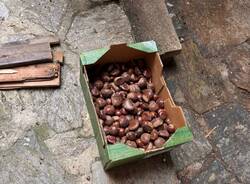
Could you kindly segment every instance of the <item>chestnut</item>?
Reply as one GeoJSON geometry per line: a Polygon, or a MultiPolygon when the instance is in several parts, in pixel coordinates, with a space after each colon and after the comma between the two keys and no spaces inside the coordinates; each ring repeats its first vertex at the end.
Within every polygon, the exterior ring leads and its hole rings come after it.
{"type": "Polygon", "coordinates": [[[148,82],[147,84],[147,88],[153,91],[154,93],[155,89],[154,84],[152,82],[148,82]]]}
{"type": "Polygon", "coordinates": [[[131,101],[135,101],[138,100],[138,96],[136,92],[131,92],[127,94],[127,98],[133,100],[131,101]]]}
{"type": "Polygon", "coordinates": [[[156,128],[162,125],[163,124],[163,120],[159,118],[156,118],[152,120],[153,127],[156,128]]]}
{"type": "Polygon", "coordinates": [[[135,72],[134,71],[133,68],[129,68],[128,70],[128,74],[131,75],[135,72]]]}
{"type": "Polygon", "coordinates": [[[155,148],[159,148],[163,146],[165,142],[165,139],[161,137],[159,137],[154,141],[154,145],[157,147],[155,148]]]}
{"type": "Polygon", "coordinates": [[[159,117],[163,120],[165,120],[167,117],[167,111],[164,109],[159,109],[158,112],[159,117]]]}
{"type": "Polygon", "coordinates": [[[104,123],[104,124],[109,126],[113,124],[114,120],[112,117],[107,115],[106,118],[105,122],[104,123]]]}
{"type": "Polygon", "coordinates": [[[142,77],[142,78],[139,79],[138,83],[137,83],[140,88],[142,89],[146,87],[147,87],[147,83],[146,79],[142,77]]]}
{"type": "Polygon", "coordinates": [[[111,99],[109,98],[107,98],[106,101],[107,105],[111,105],[112,103],[111,99]]]}
{"type": "Polygon", "coordinates": [[[149,133],[153,130],[153,126],[151,122],[147,121],[146,121],[144,122],[143,122],[142,126],[144,131],[149,133]]]}
{"type": "Polygon", "coordinates": [[[139,127],[139,123],[137,119],[133,119],[129,121],[129,127],[128,125],[129,130],[133,130],[132,131],[137,129],[139,127]]]}
{"type": "Polygon", "coordinates": [[[109,132],[111,135],[116,136],[118,133],[118,128],[115,126],[111,126],[109,132]]]}
{"type": "Polygon", "coordinates": [[[174,133],[176,129],[174,125],[173,124],[169,124],[167,128],[167,129],[170,133],[174,133]]]}
{"type": "Polygon", "coordinates": [[[153,130],[152,131],[150,135],[150,139],[154,141],[155,140],[158,138],[158,133],[155,129],[153,130]]]}
{"type": "Polygon", "coordinates": [[[141,148],[145,147],[144,146],[143,141],[142,143],[141,139],[137,139],[136,142],[137,146],[141,148]]]}
{"type": "Polygon", "coordinates": [[[139,67],[135,67],[134,69],[134,73],[139,76],[140,75],[142,74],[141,69],[140,71],[139,67]]]}
{"type": "Polygon", "coordinates": [[[118,133],[119,137],[123,137],[125,134],[125,129],[123,128],[118,128],[118,133]]]}
{"type": "Polygon", "coordinates": [[[132,111],[136,108],[135,107],[133,103],[130,99],[125,99],[125,101],[123,103],[123,108],[128,111],[132,111]]]}
{"type": "Polygon", "coordinates": [[[116,137],[111,135],[107,135],[106,138],[108,143],[115,144],[116,142],[116,137]]]}
{"type": "Polygon", "coordinates": [[[120,127],[125,128],[129,125],[129,121],[126,116],[122,116],[124,115],[120,116],[119,122],[120,126],[120,127]]]}
{"type": "Polygon", "coordinates": [[[141,136],[144,132],[143,128],[141,127],[139,127],[135,132],[137,138],[141,136]]]}
{"type": "Polygon", "coordinates": [[[95,97],[98,97],[100,94],[99,90],[95,87],[94,86],[91,90],[91,94],[95,97]]]}
{"type": "Polygon", "coordinates": [[[113,82],[110,84],[112,89],[116,92],[119,92],[120,90],[120,88],[113,82]]]}
{"type": "Polygon", "coordinates": [[[104,89],[104,87],[101,91],[101,95],[105,98],[107,98],[111,97],[111,96],[113,93],[113,91],[109,89],[104,89]]]}
{"type": "Polygon", "coordinates": [[[123,100],[121,96],[122,95],[116,94],[115,94],[111,96],[112,105],[116,107],[120,106],[122,104],[122,100],[123,100]]]}
{"type": "Polygon", "coordinates": [[[101,108],[102,108],[108,103],[102,98],[97,98],[95,102],[96,102],[97,105],[101,108]]]}
{"type": "Polygon", "coordinates": [[[126,143],[128,146],[135,148],[137,148],[137,146],[136,142],[129,140],[127,140],[126,143]]]}
{"type": "Polygon", "coordinates": [[[156,102],[159,106],[160,108],[164,108],[164,100],[162,98],[158,98],[156,101],[156,102]]]}
{"type": "Polygon", "coordinates": [[[164,138],[168,138],[170,136],[167,130],[160,130],[159,132],[159,136],[160,136],[164,138]]]}
{"type": "Polygon", "coordinates": [[[109,73],[104,72],[101,77],[104,82],[109,82],[111,80],[108,74],[109,73]]]}
{"type": "Polygon", "coordinates": [[[127,137],[125,136],[124,135],[121,139],[121,143],[125,144],[127,140],[127,137]]]}
{"type": "Polygon", "coordinates": [[[159,108],[158,104],[154,101],[150,101],[149,104],[149,106],[148,107],[150,111],[157,111],[159,108]]]}
{"type": "Polygon", "coordinates": [[[133,82],[137,82],[139,78],[134,74],[131,74],[130,76],[130,80],[133,82]]]}
{"type": "Polygon", "coordinates": [[[105,106],[103,110],[106,115],[114,115],[115,114],[115,110],[114,106],[110,105],[106,105],[108,106],[105,106]]]}
{"type": "Polygon", "coordinates": [[[119,128],[120,126],[119,121],[116,121],[111,125],[116,127],[119,128]]]}
{"type": "Polygon", "coordinates": [[[103,119],[101,120],[106,120],[106,115],[104,111],[105,110],[100,110],[100,112],[98,116],[99,116],[99,118],[103,119]]]}
{"type": "Polygon", "coordinates": [[[138,85],[136,84],[133,84],[129,85],[129,91],[132,92],[140,92],[140,89],[138,85]]]}
{"type": "Polygon", "coordinates": [[[125,79],[122,77],[116,77],[114,80],[114,84],[117,86],[119,86],[123,84],[124,82],[125,84],[125,79]]]}
{"type": "Polygon", "coordinates": [[[154,149],[152,141],[151,143],[150,141],[146,148],[147,151],[154,149]]]}
{"type": "Polygon", "coordinates": [[[128,84],[126,83],[123,84],[119,86],[122,90],[127,91],[131,90],[130,89],[128,84]]]}
{"type": "Polygon", "coordinates": [[[126,135],[127,139],[132,141],[136,139],[136,134],[134,132],[130,131],[126,133],[126,135]]]}
{"type": "Polygon", "coordinates": [[[127,115],[127,110],[126,112],[125,108],[121,108],[121,110],[120,108],[121,112],[123,115],[127,115]]]}
{"type": "Polygon", "coordinates": [[[148,80],[151,76],[151,73],[149,69],[145,69],[143,72],[143,74],[148,80]]]}
{"type": "Polygon", "coordinates": [[[129,82],[130,80],[130,75],[126,72],[125,71],[122,75],[123,78],[125,82],[129,82]]]}
{"type": "Polygon", "coordinates": [[[141,116],[143,122],[144,121],[151,121],[152,118],[149,111],[144,111],[146,112],[143,112],[141,116]]]}
{"type": "Polygon", "coordinates": [[[98,89],[101,90],[102,89],[104,85],[102,81],[101,80],[97,80],[94,82],[94,86],[98,89]]]}
{"type": "Polygon", "coordinates": [[[110,127],[106,126],[105,127],[104,125],[103,130],[106,136],[107,135],[110,133],[110,127]]]}
{"type": "Polygon", "coordinates": [[[146,145],[147,144],[150,142],[150,134],[148,133],[143,133],[140,138],[141,142],[146,145]]]}
{"type": "Polygon", "coordinates": [[[115,115],[117,116],[121,116],[122,114],[121,110],[117,109],[116,108],[115,115]]]}
{"type": "Polygon", "coordinates": [[[120,70],[116,68],[114,69],[110,72],[110,75],[114,76],[118,76],[120,74],[120,70]]]}
{"type": "Polygon", "coordinates": [[[114,121],[119,121],[120,117],[118,116],[113,116],[114,121]]]}

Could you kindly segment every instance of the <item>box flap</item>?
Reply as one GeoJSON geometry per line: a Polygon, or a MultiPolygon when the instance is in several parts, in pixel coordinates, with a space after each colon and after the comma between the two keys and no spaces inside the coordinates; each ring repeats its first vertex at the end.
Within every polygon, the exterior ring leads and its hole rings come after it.
{"type": "MultiPolygon", "coordinates": [[[[93,51],[84,52],[80,54],[81,64],[84,65],[88,65],[93,64],[99,60],[105,53],[111,49],[109,48],[100,48],[102,49],[91,50],[93,51]]],[[[117,44],[117,46],[121,46],[125,45],[130,48],[131,48],[147,53],[153,53],[158,51],[156,44],[154,41],[147,41],[143,42],[128,44],[117,44]]],[[[111,47],[114,46],[116,45],[111,45],[111,47]]]]}
{"type": "Polygon", "coordinates": [[[140,42],[138,43],[128,44],[127,46],[141,51],[149,53],[157,52],[158,51],[155,41],[151,40],[151,41],[140,42]]]}

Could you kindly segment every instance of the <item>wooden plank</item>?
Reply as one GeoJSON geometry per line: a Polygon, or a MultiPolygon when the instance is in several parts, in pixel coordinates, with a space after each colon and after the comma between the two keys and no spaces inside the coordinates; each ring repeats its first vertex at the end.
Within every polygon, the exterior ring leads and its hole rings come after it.
{"type": "Polygon", "coordinates": [[[0,48],[11,46],[19,45],[24,44],[32,44],[45,43],[49,43],[51,45],[55,45],[60,44],[60,40],[57,36],[53,35],[48,35],[50,36],[38,36],[34,38],[30,39],[22,40],[13,42],[5,43],[0,45],[0,48]]]}
{"type": "Polygon", "coordinates": [[[53,55],[53,61],[55,62],[59,62],[57,63],[63,64],[63,62],[64,56],[63,51],[59,50],[55,50],[57,51],[54,51],[52,55],[53,55]]]}
{"type": "Polygon", "coordinates": [[[58,76],[58,71],[59,69],[57,64],[51,63],[43,63],[45,64],[30,65],[22,67],[16,67],[11,69],[0,69],[0,83],[7,82],[15,82],[41,80],[46,80],[54,78],[58,76]],[[13,71],[12,72],[12,73],[9,72],[13,71]]]}
{"type": "Polygon", "coordinates": [[[0,86],[0,90],[8,90],[15,89],[32,88],[41,88],[56,87],[60,86],[61,77],[60,74],[60,64],[57,64],[59,68],[59,70],[58,77],[55,78],[51,80],[41,81],[22,82],[8,83],[1,83],[0,86]]]}
{"type": "Polygon", "coordinates": [[[54,35],[49,35],[51,36],[40,36],[33,39],[28,40],[28,41],[30,44],[41,43],[50,43],[50,45],[55,45],[60,44],[60,40],[59,37],[58,37],[54,35]]]}
{"type": "Polygon", "coordinates": [[[158,48],[159,46],[159,51],[161,55],[167,54],[168,55],[173,55],[179,53],[182,48],[172,22],[171,17],[170,17],[164,0],[154,0],[150,1],[142,0],[121,0],[121,3],[130,21],[134,37],[137,42],[143,41],[152,40],[156,41],[158,48]]]}
{"type": "Polygon", "coordinates": [[[39,43],[37,44],[26,44],[14,45],[0,48],[0,68],[6,68],[24,65],[41,63],[48,62],[52,62],[52,58],[51,49],[49,43],[39,43]]]}

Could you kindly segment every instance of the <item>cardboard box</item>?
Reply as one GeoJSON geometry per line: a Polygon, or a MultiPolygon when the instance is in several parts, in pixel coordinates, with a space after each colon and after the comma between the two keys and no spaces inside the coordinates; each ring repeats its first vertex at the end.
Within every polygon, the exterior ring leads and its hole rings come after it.
{"type": "Polygon", "coordinates": [[[150,157],[167,151],[178,145],[191,141],[193,136],[186,124],[182,109],[175,105],[166,84],[162,74],[163,66],[162,62],[158,53],[156,45],[154,41],[145,42],[130,44],[125,44],[113,45],[109,48],[103,48],[83,53],[80,55],[81,61],[80,66],[81,64],[80,80],[88,111],[98,146],[99,152],[105,170],[113,167],[137,160],[150,157]],[[104,133],[98,119],[93,102],[89,87],[89,77],[94,74],[98,76],[98,70],[101,65],[109,63],[129,62],[135,59],[141,59],[143,58],[152,73],[152,82],[154,83],[156,91],[165,101],[165,109],[167,110],[170,120],[177,128],[176,132],[169,138],[162,148],[148,151],[144,151],[140,149],[130,147],[121,143],[112,144],[107,144],[104,133]]]}

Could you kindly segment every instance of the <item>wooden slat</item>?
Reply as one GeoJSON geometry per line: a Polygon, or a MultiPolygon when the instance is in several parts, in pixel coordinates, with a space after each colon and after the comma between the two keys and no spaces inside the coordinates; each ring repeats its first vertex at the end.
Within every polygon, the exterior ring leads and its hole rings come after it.
{"type": "Polygon", "coordinates": [[[0,84],[0,90],[8,90],[15,89],[32,88],[39,88],[56,87],[60,86],[60,79],[61,81],[60,72],[60,64],[58,64],[59,70],[58,77],[55,78],[51,80],[41,81],[24,82],[7,83],[4,83],[0,84]]]}
{"type": "Polygon", "coordinates": [[[13,45],[5,47],[0,48],[0,68],[6,68],[24,65],[31,64],[41,63],[46,62],[52,62],[52,57],[50,45],[49,43],[39,43],[37,44],[27,44],[13,45]]]}
{"type": "Polygon", "coordinates": [[[23,40],[11,42],[5,43],[0,45],[0,48],[11,46],[25,44],[32,44],[45,43],[49,43],[51,45],[55,45],[60,44],[60,40],[57,36],[51,35],[47,36],[38,36],[34,38],[30,39],[23,40]]]}
{"type": "Polygon", "coordinates": [[[63,64],[63,62],[64,56],[63,51],[59,50],[57,50],[53,52],[53,61],[55,62],[59,62],[57,63],[63,64]]]}
{"type": "Polygon", "coordinates": [[[41,80],[45,80],[52,79],[58,76],[58,71],[59,69],[57,64],[49,63],[43,63],[45,64],[30,65],[22,67],[19,67],[11,68],[12,73],[10,73],[10,69],[0,69],[0,83],[7,82],[15,82],[41,80]]]}

